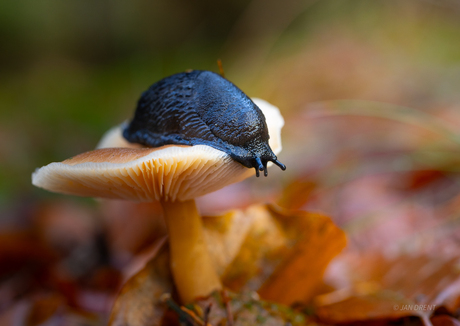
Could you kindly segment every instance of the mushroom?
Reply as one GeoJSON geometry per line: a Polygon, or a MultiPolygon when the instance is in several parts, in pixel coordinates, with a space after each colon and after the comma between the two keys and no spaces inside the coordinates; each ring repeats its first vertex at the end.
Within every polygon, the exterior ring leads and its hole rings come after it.
{"type": "MultiPolygon", "coordinates": [[[[78,155],[59,163],[52,163],[36,170],[31,177],[33,185],[55,192],[74,195],[140,201],[160,201],[163,208],[169,235],[171,270],[181,300],[185,303],[191,302],[197,297],[205,296],[222,287],[219,277],[213,267],[203,235],[201,218],[196,207],[194,198],[212,192],[253,175],[251,170],[232,159],[229,154],[207,145],[186,146],[182,145],[168,145],[157,148],[148,148],[129,143],[122,137],[123,125],[108,131],[99,144],[98,149],[78,155]]],[[[264,114],[270,135],[269,143],[275,155],[281,151],[281,142],[280,133],[284,121],[277,108],[265,101],[258,99],[253,99],[264,114]]]]}

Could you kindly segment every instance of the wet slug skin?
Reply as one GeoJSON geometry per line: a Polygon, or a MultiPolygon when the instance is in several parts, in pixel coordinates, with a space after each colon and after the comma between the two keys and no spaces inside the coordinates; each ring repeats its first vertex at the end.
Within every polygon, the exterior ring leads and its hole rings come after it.
{"type": "Polygon", "coordinates": [[[192,70],[193,71],[176,74],[165,78],[154,84],[146,91],[141,96],[133,119],[125,129],[123,135],[130,143],[137,143],[151,147],[159,147],[170,144],[181,145],[206,145],[225,152],[234,160],[249,168],[255,168],[257,177],[262,170],[267,177],[267,164],[270,160],[284,170],[285,166],[278,161],[268,142],[269,136],[267,125],[264,115],[257,105],[244,93],[232,83],[219,75],[209,71],[192,70]]]}

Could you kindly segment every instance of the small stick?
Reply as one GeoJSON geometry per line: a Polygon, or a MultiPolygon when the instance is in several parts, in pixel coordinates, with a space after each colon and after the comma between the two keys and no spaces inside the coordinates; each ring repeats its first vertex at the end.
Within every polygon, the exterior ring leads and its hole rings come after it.
{"type": "Polygon", "coordinates": [[[224,70],[223,67],[221,59],[218,59],[217,62],[217,64],[219,68],[219,72],[221,76],[221,77],[225,78],[224,70]]]}
{"type": "Polygon", "coordinates": [[[228,322],[228,326],[233,326],[233,316],[232,314],[229,299],[226,290],[222,290],[222,298],[226,309],[226,313],[228,322]]]}
{"type": "Polygon", "coordinates": [[[171,295],[168,293],[166,293],[161,296],[161,301],[163,302],[172,310],[179,316],[179,318],[184,320],[190,325],[196,325],[196,324],[192,316],[189,315],[189,314],[182,310],[180,306],[171,299],[171,295]]]}
{"type": "Polygon", "coordinates": [[[212,303],[210,303],[205,309],[203,318],[204,320],[204,325],[207,326],[208,326],[209,315],[212,307],[212,303]]]}
{"type": "Polygon", "coordinates": [[[197,324],[201,326],[205,326],[206,325],[195,313],[195,312],[183,306],[181,306],[180,309],[190,316],[197,324]]]}

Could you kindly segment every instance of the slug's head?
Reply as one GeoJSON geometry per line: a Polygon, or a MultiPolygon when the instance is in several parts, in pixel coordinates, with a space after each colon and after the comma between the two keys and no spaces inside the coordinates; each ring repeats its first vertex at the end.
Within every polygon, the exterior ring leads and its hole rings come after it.
{"type": "Polygon", "coordinates": [[[276,165],[282,169],[283,171],[286,170],[286,166],[279,161],[277,160],[276,155],[273,160],[273,158],[267,159],[262,159],[258,157],[257,156],[254,160],[253,168],[254,167],[256,172],[256,176],[259,177],[259,171],[264,171],[264,177],[268,176],[267,166],[268,162],[269,161],[273,162],[276,165]]]}
{"type": "Polygon", "coordinates": [[[278,160],[276,155],[273,152],[268,143],[268,136],[265,141],[264,137],[256,137],[231,153],[232,158],[245,166],[249,168],[254,168],[258,178],[260,175],[259,171],[264,171],[264,176],[268,176],[267,166],[270,161],[279,167],[284,171],[286,170],[286,166],[278,160]]]}

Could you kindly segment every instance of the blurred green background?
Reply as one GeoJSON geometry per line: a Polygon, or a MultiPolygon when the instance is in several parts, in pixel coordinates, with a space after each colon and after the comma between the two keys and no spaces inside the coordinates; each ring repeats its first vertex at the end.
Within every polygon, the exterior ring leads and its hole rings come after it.
{"type": "Polygon", "coordinates": [[[460,2],[453,0],[414,1],[382,0],[335,0],[301,1],[258,0],[208,1],[165,0],[107,1],[18,0],[0,2],[0,207],[6,208],[31,198],[54,196],[31,186],[30,177],[35,168],[92,149],[106,130],[132,116],[138,96],[150,85],[165,76],[188,69],[204,69],[218,71],[216,60],[222,59],[226,76],[249,95],[264,98],[279,106],[288,119],[310,102],[343,99],[358,99],[387,102],[428,110],[435,107],[458,107],[460,102],[460,2]]]}

